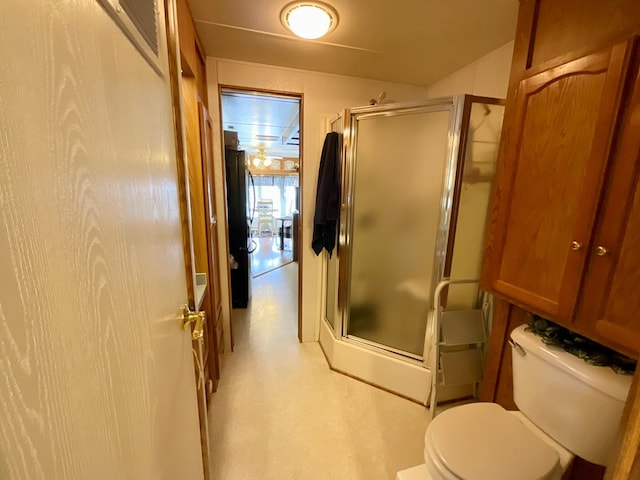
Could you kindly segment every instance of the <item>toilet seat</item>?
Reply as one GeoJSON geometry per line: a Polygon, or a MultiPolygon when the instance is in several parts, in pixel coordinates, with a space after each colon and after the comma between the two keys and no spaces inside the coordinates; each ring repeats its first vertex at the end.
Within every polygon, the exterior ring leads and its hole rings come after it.
{"type": "Polygon", "coordinates": [[[532,432],[520,421],[499,405],[492,403],[474,403],[453,408],[442,413],[433,420],[427,429],[425,437],[425,460],[430,471],[436,473],[443,480],[471,479],[476,480],[540,480],[547,479],[561,471],[558,453],[532,432]]]}

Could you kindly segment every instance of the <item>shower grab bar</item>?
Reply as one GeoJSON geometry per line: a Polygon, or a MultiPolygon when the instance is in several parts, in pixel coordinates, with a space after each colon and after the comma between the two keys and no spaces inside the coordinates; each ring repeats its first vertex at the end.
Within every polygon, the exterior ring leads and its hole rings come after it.
{"type": "Polygon", "coordinates": [[[433,354],[430,351],[429,355],[434,359],[431,365],[431,386],[429,406],[430,419],[433,419],[435,415],[437,390],[440,359],[440,326],[442,311],[442,307],[440,303],[442,291],[449,285],[479,284],[479,279],[457,279],[445,278],[438,283],[434,292],[434,299],[433,306],[434,316],[432,329],[433,337],[432,341],[435,347],[433,354]]]}

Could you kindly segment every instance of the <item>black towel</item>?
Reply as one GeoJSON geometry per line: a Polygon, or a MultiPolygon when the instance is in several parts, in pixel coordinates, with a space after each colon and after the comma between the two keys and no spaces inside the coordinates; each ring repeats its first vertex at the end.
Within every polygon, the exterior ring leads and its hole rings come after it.
{"type": "Polygon", "coordinates": [[[323,248],[327,250],[330,258],[336,243],[336,229],[340,211],[341,187],[340,142],[340,134],[333,132],[326,134],[320,162],[317,189],[312,244],[312,248],[316,255],[320,254],[323,248]]]}

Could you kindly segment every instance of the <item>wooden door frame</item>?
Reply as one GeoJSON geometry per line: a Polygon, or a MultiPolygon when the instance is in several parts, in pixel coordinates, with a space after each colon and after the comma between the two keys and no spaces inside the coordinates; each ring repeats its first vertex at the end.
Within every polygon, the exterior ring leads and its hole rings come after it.
{"type": "MultiPolygon", "coordinates": [[[[178,29],[177,6],[176,0],[164,0],[169,70],[169,79],[173,117],[179,209],[183,243],[183,252],[188,300],[188,305],[191,310],[197,310],[195,289],[196,281],[195,257],[189,191],[187,162],[186,133],[181,85],[182,74],[178,29]]],[[[197,399],[198,407],[204,480],[211,479],[210,466],[209,437],[207,415],[206,387],[197,388],[197,399]]],[[[193,348],[202,359],[202,339],[193,340],[193,348]]],[[[197,383],[199,376],[204,376],[204,367],[194,365],[195,379],[197,383]],[[197,373],[197,368],[202,368],[202,372],[197,373]]]]}
{"type": "Polygon", "coordinates": [[[218,213],[215,191],[215,175],[213,161],[213,123],[206,105],[198,98],[198,110],[200,126],[201,150],[201,158],[203,165],[203,186],[205,205],[206,226],[208,265],[207,275],[208,279],[207,285],[209,293],[212,316],[209,322],[209,336],[213,341],[210,347],[209,370],[213,369],[212,379],[214,384],[214,393],[217,389],[218,380],[220,376],[220,357],[218,331],[219,324],[222,320],[222,294],[220,282],[220,273],[219,240],[217,233],[218,213]],[[216,304],[216,291],[219,291],[219,303],[216,304]],[[211,357],[211,352],[216,357],[211,357]],[[210,222],[213,218],[215,223],[210,222]]]}
{"type": "MultiPolygon", "coordinates": [[[[303,225],[304,211],[303,205],[304,139],[304,92],[299,92],[285,91],[228,84],[218,84],[218,100],[220,127],[221,151],[224,152],[224,124],[222,114],[222,106],[221,95],[224,90],[233,90],[243,92],[288,97],[298,99],[299,103],[299,121],[300,131],[299,154],[299,171],[298,169],[299,199],[298,244],[304,245],[303,225]]],[[[299,342],[302,342],[302,326],[303,256],[301,248],[298,255],[298,277],[297,334],[299,342]]],[[[228,246],[228,224],[226,224],[225,233],[226,241],[228,246]]],[[[224,183],[226,186],[226,171],[223,164],[224,183]]],[[[225,212],[227,208],[227,200],[225,195],[224,202],[225,212]]],[[[231,326],[229,334],[233,340],[233,330],[231,326]]],[[[231,295],[231,285],[229,281],[229,289],[228,294],[231,295]]],[[[222,153],[222,160],[224,163],[224,156],[222,153]]],[[[227,265],[227,271],[229,275],[229,268],[227,265]]],[[[231,300],[229,297],[229,303],[231,306],[231,300]]],[[[233,347],[233,341],[231,343],[233,347]]]]}
{"type": "Polygon", "coordinates": [[[183,252],[185,264],[189,307],[195,309],[195,266],[193,262],[194,253],[190,208],[185,135],[184,114],[182,106],[182,95],[180,86],[181,74],[180,53],[178,39],[176,0],[164,0],[165,6],[169,71],[169,79],[171,94],[176,154],[178,193],[183,242],[183,252]]]}

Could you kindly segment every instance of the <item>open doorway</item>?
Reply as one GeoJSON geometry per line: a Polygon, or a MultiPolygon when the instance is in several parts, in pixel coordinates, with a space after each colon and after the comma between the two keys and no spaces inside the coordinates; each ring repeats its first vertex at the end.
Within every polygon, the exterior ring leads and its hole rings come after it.
{"type": "MultiPolygon", "coordinates": [[[[230,269],[232,306],[236,308],[246,308],[251,300],[252,280],[260,276],[264,280],[282,281],[283,275],[269,275],[279,268],[298,269],[299,249],[300,189],[301,97],[297,95],[223,87],[220,91],[221,116],[224,135],[229,243],[230,254],[233,258],[230,269]]],[[[295,280],[295,285],[285,285],[289,289],[294,288],[299,292],[299,274],[284,276],[295,280]]]]}

